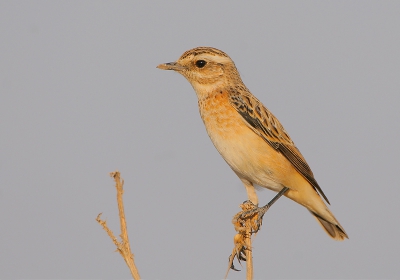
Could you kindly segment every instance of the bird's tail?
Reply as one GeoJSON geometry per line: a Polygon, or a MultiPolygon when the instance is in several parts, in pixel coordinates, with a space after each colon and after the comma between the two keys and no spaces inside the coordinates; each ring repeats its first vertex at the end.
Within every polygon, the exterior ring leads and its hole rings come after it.
{"type": "Polygon", "coordinates": [[[331,212],[327,209],[329,213],[335,222],[335,223],[330,222],[323,218],[317,214],[311,211],[310,212],[316,219],[329,236],[338,241],[342,241],[346,238],[348,238],[347,234],[343,228],[337,221],[331,212]]]}

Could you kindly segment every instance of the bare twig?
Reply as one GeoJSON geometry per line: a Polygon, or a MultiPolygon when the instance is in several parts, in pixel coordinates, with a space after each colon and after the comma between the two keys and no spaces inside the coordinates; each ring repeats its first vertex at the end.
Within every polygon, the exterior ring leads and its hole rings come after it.
{"type": "Polygon", "coordinates": [[[245,249],[246,255],[246,279],[248,280],[252,280],[253,278],[253,265],[252,246],[252,239],[251,223],[252,223],[251,219],[247,219],[245,223],[246,232],[245,233],[245,237],[246,251],[245,249]]]}
{"type": "Polygon", "coordinates": [[[117,200],[119,212],[121,231],[120,238],[121,236],[121,241],[119,242],[113,233],[108,227],[105,221],[100,219],[101,213],[97,216],[96,221],[100,224],[110,237],[116,246],[118,251],[121,255],[130,269],[132,276],[135,280],[139,280],[140,276],[136,266],[134,262],[134,257],[131,252],[129,240],[128,235],[123,202],[123,187],[124,181],[120,177],[120,171],[116,171],[109,174],[114,178],[116,190],[117,190],[117,200]]]}

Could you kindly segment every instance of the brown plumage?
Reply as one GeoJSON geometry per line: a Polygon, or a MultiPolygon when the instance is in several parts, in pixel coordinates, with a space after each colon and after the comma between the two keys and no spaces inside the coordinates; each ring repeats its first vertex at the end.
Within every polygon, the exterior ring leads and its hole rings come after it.
{"type": "Polygon", "coordinates": [[[257,205],[258,199],[254,186],[258,185],[279,192],[284,186],[289,188],[285,196],[306,207],[314,216],[327,233],[336,240],[342,240],[348,238],[343,228],[325,204],[321,196],[329,203],[327,198],[318,184],[309,166],[279,121],[247,88],[242,81],[234,63],[227,54],[214,48],[206,47],[199,47],[185,52],[176,62],[161,64],[158,68],[168,70],[173,70],[183,75],[191,84],[197,94],[200,114],[205,125],[208,134],[217,150],[244,184],[250,201],[257,205]]]}

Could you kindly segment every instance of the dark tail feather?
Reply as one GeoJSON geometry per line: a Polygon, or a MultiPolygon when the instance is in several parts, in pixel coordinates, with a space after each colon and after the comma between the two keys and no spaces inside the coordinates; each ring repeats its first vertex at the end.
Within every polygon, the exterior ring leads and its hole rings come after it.
{"type": "Polygon", "coordinates": [[[341,241],[343,241],[346,237],[348,240],[348,237],[342,226],[338,223],[337,224],[333,224],[325,220],[318,215],[313,212],[310,211],[319,223],[329,236],[336,240],[341,241]]]}

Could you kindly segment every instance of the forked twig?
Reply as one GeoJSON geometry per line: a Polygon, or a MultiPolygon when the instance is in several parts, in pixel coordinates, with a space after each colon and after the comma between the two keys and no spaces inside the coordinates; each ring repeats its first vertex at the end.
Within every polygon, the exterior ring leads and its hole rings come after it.
{"type": "Polygon", "coordinates": [[[116,190],[117,190],[117,200],[119,212],[121,232],[120,236],[121,240],[120,243],[113,233],[108,227],[105,221],[100,219],[101,213],[97,216],[96,220],[103,228],[105,230],[116,246],[118,251],[121,255],[130,269],[132,276],[135,280],[139,280],[140,276],[136,266],[134,262],[134,257],[131,251],[130,246],[128,235],[123,202],[123,187],[124,181],[120,177],[120,171],[110,172],[110,176],[114,178],[116,190]]]}

